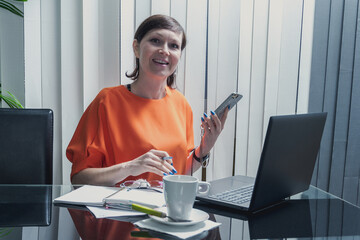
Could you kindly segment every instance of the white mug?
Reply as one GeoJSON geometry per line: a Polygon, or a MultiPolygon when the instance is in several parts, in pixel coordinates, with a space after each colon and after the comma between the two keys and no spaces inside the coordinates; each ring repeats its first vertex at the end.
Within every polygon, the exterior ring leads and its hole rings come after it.
{"type": "Polygon", "coordinates": [[[192,208],[197,194],[205,194],[209,192],[210,188],[210,183],[200,181],[195,177],[187,175],[171,175],[163,177],[163,186],[166,205],[167,205],[167,213],[171,218],[183,220],[190,220],[192,208]]]}

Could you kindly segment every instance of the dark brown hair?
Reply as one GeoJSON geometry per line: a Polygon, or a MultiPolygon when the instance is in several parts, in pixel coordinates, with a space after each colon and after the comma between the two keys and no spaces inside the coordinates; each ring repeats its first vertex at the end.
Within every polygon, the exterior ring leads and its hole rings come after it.
{"type": "MultiPolygon", "coordinates": [[[[176,33],[182,33],[181,51],[185,48],[186,44],[186,36],[184,30],[180,24],[173,18],[169,16],[163,15],[152,15],[143,21],[140,25],[135,33],[134,37],[140,45],[141,41],[148,32],[154,29],[166,29],[172,31],[176,33]]],[[[125,75],[133,80],[137,79],[139,75],[139,60],[140,59],[136,58],[136,64],[135,68],[131,74],[126,73],[125,75]]],[[[175,83],[175,76],[173,72],[167,79],[167,86],[172,87],[175,83]]]]}

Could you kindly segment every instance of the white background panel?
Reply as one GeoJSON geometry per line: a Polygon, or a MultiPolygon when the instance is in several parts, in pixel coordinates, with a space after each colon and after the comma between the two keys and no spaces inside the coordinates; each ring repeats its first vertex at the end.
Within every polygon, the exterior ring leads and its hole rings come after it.
{"type": "Polygon", "coordinates": [[[98,0],[83,0],[83,39],[87,39],[83,43],[83,78],[84,108],[86,108],[97,94],[100,89],[99,61],[99,11],[98,13],[99,4],[98,0]]]}
{"type": "Polygon", "coordinates": [[[170,15],[170,0],[152,0],[151,3],[152,8],[151,9],[151,14],[161,14],[170,15]]]}
{"type": "MultiPolygon", "coordinates": [[[[204,93],[205,75],[206,43],[206,33],[207,11],[207,0],[200,0],[198,1],[189,1],[187,7],[187,27],[186,32],[189,37],[189,43],[186,50],[185,67],[186,70],[185,75],[185,89],[184,93],[193,109],[194,123],[194,127],[195,145],[200,143],[200,125],[201,121],[200,119],[204,111],[204,93]]],[[[197,171],[196,177],[200,177],[201,171],[197,171]]]]}
{"type": "Polygon", "coordinates": [[[277,114],[277,107],[279,84],[279,79],[281,47],[282,25],[283,17],[283,8],[284,0],[276,0],[274,1],[270,1],[269,6],[269,22],[268,35],[267,58],[266,74],[265,99],[264,115],[263,130],[263,136],[265,136],[267,128],[269,117],[277,114]]]}
{"type": "MultiPolygon", "coordinates": [[[[209,6],[208,10],[209,14],[208,25],[208,43],[207,70],[207,80],[208,88],[207,93],[209,97],[205,100],[208,109],[214,110],[217,106],[216,100],[217,88],[218,72],[219,50],[219,30],[220,22],[219,24],[220,14],[220,0],[209,1],[209,6]]],[[[209,168],[207,168],[206,175],[207,179],[214,179],[215,161],[214,149],[210,158],[209,168]]],[[[223,160],[219,159],[221,161],[223,160]]]]}
{"type": "MultiPolygon", "coordinates": [[[[187,1],[181,0],[173,0],[171,1],[170,12],[171,16],[176,19],[183,28],[186,34],[187,11],[187,1]]],[[[182,53],[182,55],[176,71],[176,86],[179,91],[183,93],[184,93],[185,83],[185,67],[186,51],[186,47],[185,49],[182,53]]],[[[189,41],[188,37],[186,41],[189,41]]]]}
{"type": "Polygon", "coordinates": [[[279,114],[291,114],[295,113],[297,94],[298,69],[299,63],[301,32],[302,10],[302,0],[297,0],[293,1],[284,1],[283,17],[284,17],[282,34],[281,45],[279,85],[277,112],[279,114]]]}
{"type": "Polygon", "coordinates": [[[120,29],[121,33],[120,34],[120,69],[121,85],[133,82],[124,76],[126,72],[130,73],[133,71],[134,67],[135,60],[133,52],[132,46],[135,30],[135,20],[134,13],[135,7],[134,0],[128,0],[126,1],[121,1],[120,11],[120,20],[121,18],[120,29]]]}
{"type": "MultiPolygon", "coordinates": [[[[208,99],[216,99],[216,106],[219,106],[224,99],[231,93],[237,90],[238,63],[239,33],[238,31],[233,31],[239,29],[239,20],[240,2],[236,1],[231,3],[227,1],[220,1],[219,12],[219,24],[217,58],[217,71],[215,95],[208,95],[208,99]]],[[[213,170],[213,178],[216,179],[228,176],[232,174],[233,166],[235,130],[235,122],[236,108],[233,108],[229,113],[226,122],[225,127],[219,137],[216,145],[214,148],[214,158],[213,162],[214,166],[213,170]]],[[[211,106],[207,109],[208,114],[210,114],[210,110],[215,110],[215,106],[211,106]]],[[[212,49],[208,48],[210,52],[212,49]]]]}
{"type": "Polygon", "coordinates": [[[251,78],[252,56],[253,23],[254,4],[253,1],[242,0],[240,3],[240,25],[239,29],[240,33],[239,44],[239,49],[238,56],[239,54],[238,88],[238,92],[244,96],[237,105],[237,123],[236,134],[235,167],[235,174],[247,175],[248,151],[248,146],[250,106],[250,96],[251,78]]]}
{"type": "Polygon", "coordinates": [[[265,84],[266,58],[267,47],[268,5],[268,1],[254,1],[254,19],[253,28],[252,61],[251,75],[250,98],[249,125],[249,129],[248,142],[249,146],[248,153],[248,162],[247,166],[248,170],[248,175],[254,176],[256,174],[262,145],[262,134],[264,102],[265,84]]]}

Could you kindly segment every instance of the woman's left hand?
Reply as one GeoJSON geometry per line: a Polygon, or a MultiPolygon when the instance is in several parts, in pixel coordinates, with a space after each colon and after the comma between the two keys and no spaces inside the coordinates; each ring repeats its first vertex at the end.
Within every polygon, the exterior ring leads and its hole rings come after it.
{"type": "Polygon", "coordinates": [[[201,118],[202,123],[201,126],[203,129],[204,133],[201,140],[200,146],[201,152],[200,154],[203,156],[210,152],[222,130],[223,130],[228,113],[229,110],[226,108],[223,115],[221,119],[219,119],[217,115],[216,115],[212,110],[210,115],[209,117],[206,113],[204,113],[204,117],[201,118]]]}

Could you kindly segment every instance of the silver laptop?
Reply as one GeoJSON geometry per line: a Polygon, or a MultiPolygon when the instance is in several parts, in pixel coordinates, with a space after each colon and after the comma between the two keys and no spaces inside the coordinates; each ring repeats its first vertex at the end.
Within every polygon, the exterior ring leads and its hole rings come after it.
{"type": "Polygon", "coordinates": [[[326,119],[327,113],[307,113],[309,114],[286,115],[270,117],[256,178],[239,175],[221,179],[210,181],[211,185],[210,192],[206,195],[198,195],[197,200],[217,205],[224,206],[249,212],[256,212],[280,203],[285,199],[293,195],[306,190],[309,188],[321,140],[326,119]]]}

